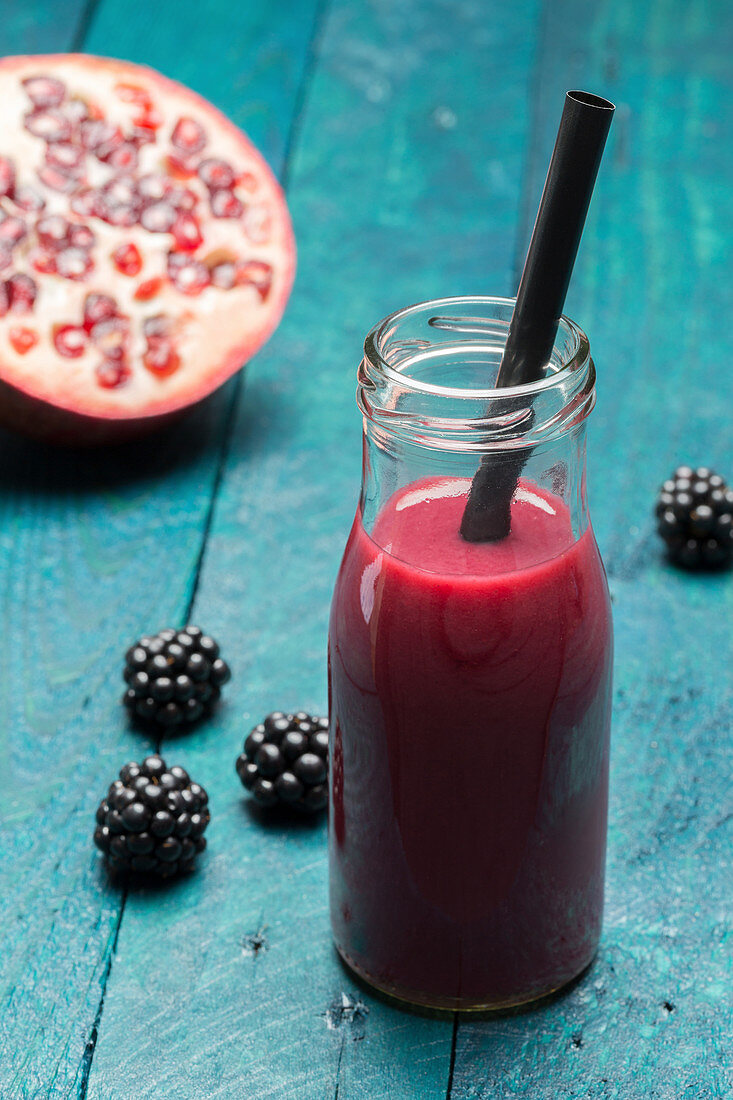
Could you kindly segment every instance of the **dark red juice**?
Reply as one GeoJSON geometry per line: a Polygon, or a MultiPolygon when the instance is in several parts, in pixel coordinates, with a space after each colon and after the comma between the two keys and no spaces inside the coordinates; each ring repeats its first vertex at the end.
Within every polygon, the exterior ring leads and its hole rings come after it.
{"type": "Polygon", "coordinates": [[[583,969],[596,951],[601,925],[605,847],[612,640],[606,579],[591,528],[576,538],[561,499],[522,480],[513,502],[511,536],[498,543],[467,543],[458,535],[469,483],[468,479],[425,479],[397,492],[380,512],[370,537],[357,513],[336,586],[330,628],[332,787],[330,834],[332,919],[336,943],[345,960],[372,984],[409,1001],[451,1008],[518,1004],[560,987],[583,969]]]}

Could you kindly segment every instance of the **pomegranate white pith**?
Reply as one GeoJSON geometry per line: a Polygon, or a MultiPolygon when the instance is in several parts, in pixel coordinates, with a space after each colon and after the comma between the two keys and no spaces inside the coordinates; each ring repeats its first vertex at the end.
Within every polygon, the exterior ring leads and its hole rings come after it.
{"type": "Polygon", "coordinates": [[[0,95],[4,110],[0,141],[0,415],[13,426],[72,436],[76,421],[96,439],[114,436],[195,403],[220,385],[261,345],[278,323],[293,281],[295,244],[282,192],[260,154],[233,124],[194,93],[148,69],[122,62],[81,55],[9,57],[0,62],[0,95]]]}

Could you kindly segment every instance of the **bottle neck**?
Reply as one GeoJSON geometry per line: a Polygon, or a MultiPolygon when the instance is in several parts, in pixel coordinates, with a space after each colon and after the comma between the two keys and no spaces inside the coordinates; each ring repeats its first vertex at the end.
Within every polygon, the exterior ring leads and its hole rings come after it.
{"type": "Polygon", "coordinates": [[[465,495],[480,465],[504,507],[518,475],[518,494],[535,492],[540,510],[555,503],[578,539],[589,524],[585,496],[585,420],[595,402],[595,373],[586,336],[570,319],[560,318],[555,346],[542,378],[528,385],[496,388],[495,384],[503,356],[514,304],[510,299],[468,297],[424,302],[393,314],[367,335],[364,358],[359,368],[357,398],[364,417],[364,465],[361,511],[368,534],[374,532],[380,511],[410,486],[439,494],[465,495]],[[505,472],[503,493],[498,480],[500,468],[505,472]]]}

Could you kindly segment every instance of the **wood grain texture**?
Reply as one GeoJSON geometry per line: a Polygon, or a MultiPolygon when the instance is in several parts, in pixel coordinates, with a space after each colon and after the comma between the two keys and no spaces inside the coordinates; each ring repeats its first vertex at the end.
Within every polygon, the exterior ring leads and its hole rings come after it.
{"type": "Polygon", "coordinates": [[[7,668],[0,684],[0,770],[4,779],[0,888],[5,906],[0,957],[0,1097],[366,1099],[365,1098],[719,1100],[731,1096],[730,913],[731,578],[679,575],[661,561],[650,514],[656,485],[678,461],[708,462],[733,478],[730,420],[733,374],[720,369],[729,356],[731,205],[731,14],[724,0],[619,0],[498,3],[463,0],[289,2],[76,6],[37,0],[14,8],[4,26],[6,50],[64,49],[85,28],[84,48],[155,65],[207,95],[250,132],[277,170],[287,170],[300,253],[299,283],[282,327],[251,368],[227,443],[226,415],[234,387],[162,440],[99,457],[62,456],[0,437],[0,561],[7,668]],[[452,1022],[408,1016],[362,991],[334,960],[327,926],[325,824],[264,819],[243,799],[232,764],[249,727],[274,706],[325,708],[325,625],[332,584],[357,497],[360,425],[354,404],[354,374],[364,334],[374,321],[400,304],[440,294],[512,290],[531,227],[564,91],[574,84],[615,98],[618,112],[567,308],[588,330],[599,371],[599,403],[591,422],[590,492],[594,521],[611,576],[617,636],[616,693],[606,926],[600,958],[574,990],[530,1013],[490,1020],[460,1020],[451,1075],[452,1022]],[[143,755],[145,741],[124,727],[117,701],[120,656],[130,637],[181,618],[191,599],[222,453],[226,455],[195,601],[195,616],[220,639],[236,671],[220,716],[166,751],[211,791],[210,849],[193,877],[162,889],[132,892],[123,910],[90,845],[94,804],[124,758],[143,755]]]}
{"type": "Polygon", "coordinates": [[[431,1],[408,5],[343,2],[333,3],[323,29],[289,179],[300,258],[300,279],[283,324],[248,376],[210,535],[194,614],[219,635],[237,670],[219,723],[176,746],[176,755],[212,792],[210,852],[195,881],[182,885],[161,919],[159,897],[130,896],[105,1001],[103,1024],[89,1082],[89,1100],[135,1089],[136,1097],[185,1095],[310,1100],[389,1096],[444,1100],[449,1074],[453,1021],[413,1018],[361,991],[340,967],[331,948],[327,909],[325,822],[299,827],[267,822],[248,807],[232,767],[246,732],[261,716],[278,706],[323,710],[326,704],[326,627],[332,585],[358,495],[361,424],[354,401],[355,371],[366,329],[395,306],[411,299],[491,286],[508,291],[516,242],[538,7],[528,0],[486,21],[484,4],[431,1]],[[328,1012],[343,994],[366,1003],[368,1013],[329,1028],[328,1012]],[[254,958],[241,941],[264,926],[269,947],[254,958]]]}
{"type": "MultiPolygon", "coordinates": [[[[0,440],[0,569],[3,580],[2,620],[10,654],[1,687],[0,764],[4,780],[0,881],[4,911],[0,977],[0,1096],[65,1097],[84,1090],[100,1001],[121,915],[122,893],[109,885],[90,844],[95,806],[124,760],[145,754],[151,743],[127,727],[119,704],[121,663],[126,645],[141,633],[183,620],[191,597],[222,452],[227,413],[234,391],[231,385],[181,426],[156,440],[98,454],[60,454],[2,436],[0,440]]],[[[250,119],[250,133],[275,163],[281,162],[312,27],[314,6],[302,4],[296,12],[271,4],[249,5],[219,21],[219,54],[238,49],[236,73],[260,72],[261,112],[250,119]]],[[[135,37],[134,21],[144,8],[105,4],[86,11],[86,50],[112,54],[135,37]]],[[[66,4],[65,19],[52,21],[53,35],[3,40],[7,49],[68,49],[76,33],[73,4],[66,4]]],[[[136,56],[176,77],[191,78],[177,66],[178,48],[166,55],[163,40],[146,33],[147,52],[136,56]]],[[[208,10],[190,13],[187,26],[213,53],[206,57],[212,66],[217,53],[208,10]]],[[[170,29],[179,25],[175,4],[158,8],[170,29]]],[[[46,18],[45,5],[38,4],[36,18],[46,18]]],[[[225,88],[228,74],[220,63],[218,69],[225,88]]]]}
{"type": "Polygon", "coordinates": [[[97,0],[34,0],[27,3],[8,3],[3,5],[2,16],[2,50],[3,54],[20,53],[43,53],[78,48],[84,36],[97,0]]]}
{"type": "Polygon", "coordinates": [[[88,457],[57,458],[2,439],[2,501],[3,533],[0,549],[5,637],[14,637],[2,686],[0,764],[5,781],[2,830],[3,950],[1,956],[0,1091],[1,1095],[65,1096],[79,1068],[100,997],[100,986],[117,924],[120,896],[108,888],[88,843],[95,805],[124,757],[137,755],[147,742],[126,729],[119,710],[119,672],[125,637],[134,637],[149,623],[178,618],[189,594],[212,478],[198,485],[187,463],[171,465],[171,449],[181,452],[182,436],[165,444],[118,456],[129,468],[121,483],[108,459],[99,460],[91,473],[88,457]],[[167,472],[166,483],[173,500],[190,497],[190,507],[163,508],[147,463],[167,472]],[[163,530],[170,549],[170,578],[164,584],[159,565],[145,574],[146,563],[157,562],[163,530]]]}
{"type": "Polygon", "coordinates": [[[732,374],[713,367],[731,357],[730,333],[720,320],[730,314],[733,145],[732,80],[728,59],[733,32],[730,6],[722,3],[587,4],[566,0],[548,5],[537,98],[536,174],[529,191],[537,200],[564,90],[572,86],[593,89],[617,102],[617,114],[567,308],[586,327],[599,374],[598,406],[590,421],[589,489],[595,525],[610,575],[616,632],[616,680],[605,928],[599,957],[587,976],[567,995],[531,1015],[460,1025],[452,1097],[563,1100],[578,1097],[668,1100],[733,1096],[730,914],[732,802],[730,788],[733,641],[729,624],[733,593],[730,575],[695,577],[674,571],[662,558],[652,515],[656,487],[681,461],[710,465],[733,477],[732,374]]]}

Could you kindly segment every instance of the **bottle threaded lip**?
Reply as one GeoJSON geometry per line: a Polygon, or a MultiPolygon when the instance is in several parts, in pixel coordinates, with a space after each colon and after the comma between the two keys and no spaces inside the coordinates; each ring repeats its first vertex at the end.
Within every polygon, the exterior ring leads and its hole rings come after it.
{"type": "Polygon", "coordinates": [[[484,296],[468,296],[430,300],[401,309],[380,322],[367,335],[358,376],[357,401],[365,417],[382,430],[427,445],[473,450],[533,445],[569,430],[587,416],[595,403],[595,372],[586,335],[571,319],[562,316],[546,376],[537,381],[514,387],[499,388],[482,384],[485,376],[498,370],[514,306],[514,299],[484,296]]]}

